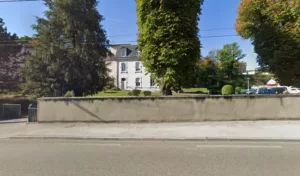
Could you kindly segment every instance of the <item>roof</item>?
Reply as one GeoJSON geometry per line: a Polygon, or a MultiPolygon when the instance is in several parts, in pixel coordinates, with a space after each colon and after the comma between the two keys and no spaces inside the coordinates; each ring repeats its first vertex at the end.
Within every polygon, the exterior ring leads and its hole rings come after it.
{"type": "Polygon", "coordinates": [[[122,57],[121,53],[122,49],[126,49],[127,51],[127,56],[125,57],[137,57],[138,55],[138,47],[137,45],[125,44],[120,44],[116,45],[111,45],[112,48],[116,50],[115,58],[116,57],[122,57]]]}

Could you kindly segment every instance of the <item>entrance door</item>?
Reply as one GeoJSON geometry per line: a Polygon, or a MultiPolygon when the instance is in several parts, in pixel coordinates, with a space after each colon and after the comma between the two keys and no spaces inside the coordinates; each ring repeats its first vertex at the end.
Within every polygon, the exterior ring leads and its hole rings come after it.
{"type": "Polygon", "coordinates": [[[124,90],[125,90],[126,86],[126,78],[122,78],[121,81],[121,89],[124,90]]]}

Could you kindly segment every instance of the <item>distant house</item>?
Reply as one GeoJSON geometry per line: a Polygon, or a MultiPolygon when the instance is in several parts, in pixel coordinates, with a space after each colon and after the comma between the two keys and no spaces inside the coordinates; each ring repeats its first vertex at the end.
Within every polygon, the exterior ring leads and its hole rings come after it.
{"type": "Polygon", "coordinates": [[[114,78],[115,82],[114,81],[115,86],[123,90],[131,90],[135,89],[144,90],[155,91],[159,91],[159,88],[149,73],[148,75],[142,63],[138,58],[140,53],[137,45],[125,44],[119,44],[117,45],[111,45],[110,50],[113,56],[108,57],[106,61],[108,66],[110,76],[114,78]]]}
{"type": "Polygon", "coordinates": [[[241,75],[246,72],[247,67],[247,63],[242,61],[243,62],[239,62],[238,71],[239,74],[241,75]]]}

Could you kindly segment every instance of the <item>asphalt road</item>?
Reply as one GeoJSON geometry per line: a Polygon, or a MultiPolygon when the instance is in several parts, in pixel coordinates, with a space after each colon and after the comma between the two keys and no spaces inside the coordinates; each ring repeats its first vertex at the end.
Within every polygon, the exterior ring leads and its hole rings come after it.
{"type": "Polygon", "coordinates": [[[90,141],[38,140],[0,140],[0,175],[7,176],[90,176],[94,175],[101,176],[172,176],[180,175],[185,176],[215,175],[222,176],[275,176],[279,175],[286,176],[300,176],[300,143],[250,142],[163,142],[146,141],[144,142],[106,141],[90,141]]]}

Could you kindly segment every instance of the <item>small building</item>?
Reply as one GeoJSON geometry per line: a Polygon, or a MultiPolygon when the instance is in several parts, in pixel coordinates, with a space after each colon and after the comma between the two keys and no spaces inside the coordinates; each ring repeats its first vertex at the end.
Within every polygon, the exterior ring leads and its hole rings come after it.
{"type": "Polygon", "coordinates": [[[147,73],[145,68],[142,63],[139,59],[139,55],[140,53],[137,45],[125,44],[120,44],[116,45],[111,45],[109,49],[111,50],[112,55],[107,58],[106,62],[109,70],[110,70],[109,75],[114,78],[114,82],[115,86],[123,90],[130,90],[137,89],[145,91],[145,90],[150,91],[159,91],[159,88],[150,74],[147,73]]]}

